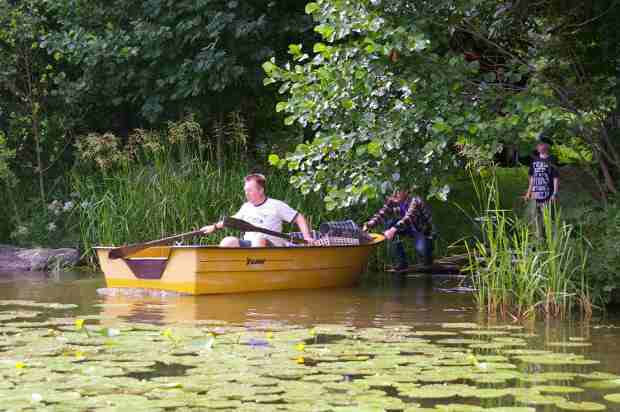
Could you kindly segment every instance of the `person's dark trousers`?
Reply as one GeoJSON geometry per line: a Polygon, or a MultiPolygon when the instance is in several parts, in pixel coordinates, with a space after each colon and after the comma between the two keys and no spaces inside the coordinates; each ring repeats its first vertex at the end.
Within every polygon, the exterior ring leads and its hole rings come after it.
{"type": "MultiPolygon", "coordinates": [[[[399,230],[394,238],[390,243],[390,246],[392,258],[396,263],[396,269],[403,269],[409,266],[404,243],[402,238],[406,237],[411,238],[414,242],[415,249],[418,255],[423,258],[423,262],[426,266],[432,264],[432,239],[410,228],[405,230],[399,230]]],[[[397,221],[389,221],[386,225],[386,229],[393,227],[397,221]]]]}

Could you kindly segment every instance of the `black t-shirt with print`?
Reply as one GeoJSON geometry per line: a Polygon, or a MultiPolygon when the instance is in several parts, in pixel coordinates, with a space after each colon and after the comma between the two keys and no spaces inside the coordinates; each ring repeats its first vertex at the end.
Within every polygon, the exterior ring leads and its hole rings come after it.
{"type": "Polygon", "coordinates": [[[543,202],[549,200],[553,193],[554,189],[553,180],[558,177],[557,167],[552,162],[552,158],[541,158],[540,157],[533,159],[529,169],[529,176],[533,178],[532,192],[533,198],[540,202],[543,202]]]}

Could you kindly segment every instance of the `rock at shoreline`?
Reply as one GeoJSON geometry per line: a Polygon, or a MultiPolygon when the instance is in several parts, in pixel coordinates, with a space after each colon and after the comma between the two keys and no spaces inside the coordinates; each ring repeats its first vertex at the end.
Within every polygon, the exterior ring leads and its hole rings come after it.
{"type": "Polygon", "coordinates": [[[40,248],[27,249],[4,245],[0,245],[0,271],[8,272],[11,271],[50,271],[59,268],[63,268],[75,266],[79,261],[80,256],[77,250],[69,248],[54,249],[40,248]]]}

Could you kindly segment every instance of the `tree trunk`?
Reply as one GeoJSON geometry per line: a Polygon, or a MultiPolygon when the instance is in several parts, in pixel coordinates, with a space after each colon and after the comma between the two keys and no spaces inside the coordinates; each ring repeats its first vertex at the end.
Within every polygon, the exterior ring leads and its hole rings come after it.
{"type": "Polygon", "coordinates": [[[36,168],[36,172],[38,175],[39,188],[42,205],[45,205],[46,201],[44,178],[44,169],[42,159],[42,152],[40,131],[39,112],[39,106],[34,102],[31,106],[31,121],[33,137],[35,144],[37,166],[36,168]]]}
{"type": "Polygon", "coordinates": [[[599,163],[605,184],[605,187],[612,193],[617,195],[618,191],[616,187],[615,182],[611,174],[608,166],[606,161],[604,159],[600,159],[599,163]]]}

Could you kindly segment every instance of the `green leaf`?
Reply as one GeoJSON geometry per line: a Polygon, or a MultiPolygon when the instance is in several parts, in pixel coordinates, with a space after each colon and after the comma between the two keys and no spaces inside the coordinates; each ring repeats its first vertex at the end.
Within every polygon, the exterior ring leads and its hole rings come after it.
{"type": "Polygon", "coordinates": [[[381,156],[381,144],[375,141],[371,141],[368,145],[368,151],[372,156],[377,157],[377,158],[381,156]]]}
{"type": "Polygon", "coordinates": [[[321,43],[315,43],[313,47],[313,52],[315,53],[319,53],[324,52],[327,48],[327,46],[325,44],[321,43]]]}
{"type": "Polygon", "coordinates": [[[314,30],[318,33],[326,40],[330,41],[333,34],[335,30],[332,26],[323,24],[315,27],[314,30]]]}
{"type": "Polygon", "coordinates": [[[294,56],[298,56],[302,54],[302,44],[290,44],[288,47],[288,53],[294,56]]]}
{"type": "Polygon", "coordinates": [[[315,12],[320,9],[319,5],[317,3],[313,2],[309,3],[305,6],[305,13],[307,14],[311,14],[315,12]]]}
{"type": "Polygon", "coordinates": [[[287,107],[288,106],[288,102],[286,101],[282,101],[277,103],[275,109],[277,113],[284,111],[287,107]]]}
{"type": "Polygon", "coordinates": [[[349,110],[353,108],[354,104],[353,100],[349,99],[346,99],[342,101],[341,102],[342,107],[346,109],[347,110],[349,110]]]}
{"type": "Polygon", "coordinates": [[[278,155],[274,154],[270,154],[268,157],[268,161],[270,165],[274,166],[278,166],[280,161],[280,159],[278,155]]]}
{"type": "Polygon", "coordinates": [[[284,123],[285,125],[289,126],[293,124],[297,118],[298,117],[294,115],[290,115],[285,118],[284,123]]]}
{"type": "Polygon", "coordinates": [[[262,64],[262,66],[263,70],[269,75],[278,67],[271,61],[267,61],[262,64]]]}

